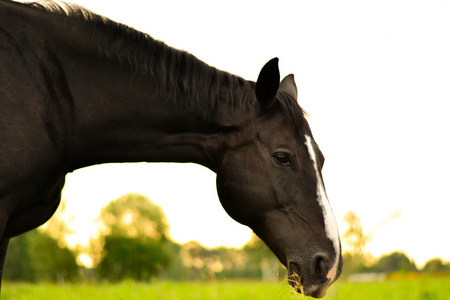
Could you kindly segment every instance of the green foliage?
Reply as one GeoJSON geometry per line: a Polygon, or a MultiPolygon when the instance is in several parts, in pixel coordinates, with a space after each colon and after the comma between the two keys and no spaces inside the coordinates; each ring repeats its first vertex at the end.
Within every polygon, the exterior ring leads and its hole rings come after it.
{"type": "Polygon", "coordinates": [[[346,277],[351,274],[358,273],[362,273],[367,271],[371,257],[370,253],[367,250],[367,245],[370,240],[370,236],[364,233],[361,220],[353,211],[348,211],[344,217],[347,228],[342,237],[342,241],[345,251],[343,254],[344,266],[342,276],[346,277]]]}
{"type": "MultiPolygon", "coordinates": [[[[350,211],[343,217],[348,227],[342,237],[343,246],[347,249],[343,254],[344,263],[343,276],[345,277],[351,274],[370,272],[388,273],[399,272],[418,272],[417,268],[414,262],[405,254],[401,252],[392,252],[394,253],[384,255],[374,262],[372,256],[367,250],[367,245],[371,238],[370,234],[365,234],[360,219],[354,212],[350,211]]],[[[429,268],[434,268],[431,264],[429,268]]],[[[438,262],[434,262],[435,266],[438,262]]]]}
{"type": "Polygon", "coordinates": [[[367,265],[366,258],[360,255],[353,255],[347,252],[343,254],[343,256],[344,266],[342,276],[346,277],[352,274],[359,273],[363,273],[368,272],[369,268],[369,267],[365,266],[367,265]]]}
{"type": "Polygon", "coordinates": [[[450,273],[450,264],[449,262],[445,263],[443,261],[441,258],[435,258],[426,262],[425,266],[424,264],[423,272],[435,274],[438,273],[450,273]]]}
{"type": "Polygon", "coordinates": [[[148,238],[142,239],[122,237],[112,236],[106,236],[104,246],[105,256],[97,269],[101,277],[112,281],[116,281],[127,278],[142,281],[147,281],[152,277],[161,272],[169,263],[171,259],[170,255],[166,249],[164,244],[154,239],[148,238]]]}
{"type": "Polygon", "coordinates": [[[158,240],[163,240],[167,238],[169,227],[166,217],[160,206],[156,205],[144,196],[137,194],[127,194],[109,203],[101,212],[100,219],[103,235],[120,236],[138,238],[145,238],[149,237],[158,240]]]}
{"type": "Polygon", "coordinates": [[[367,253],[367,245],[371,238],[369,235],[365,234],[362,225],[360,218],[352,211],[348,211],[344,217],[344,221],[345,221],[347,225],[347,229],[343,235],[342,240],[347,250],[345,251],[349,253],[353,256],[357,256],[364,257],[367,253]]]}
{"type": "Polygon", "coordinates": [[[33,231],[21,235],[14,238],[10,240],[8,249],[4,268],[3,277],[5,280],[20,281],[30,281],[34,280],[34,276],[35,272],[32,267],[31,262],[32,262],[31,255],[33,251],[29,248],[31,236],[34,232],[33,231]]]}
{"type": "Polygon", "coordinates": [[[241,275],[245,268],[245,254],[240,250],[234,248],[218,247],[210,249],[206,248],[196,241],[191,241],[181,246],[179,252],[179,256],[181,264],[184,268],[184,278],[180,278],[178,279],[191,280],[210,280],[220,278],[233,278],[241,275]]]}
{"type": "Polygon", "coordinates": [[[270,280],[274,279],[278,277],[282,277],[286,274],[286,270],[276,257],[265,244],[260,238],[253,234],[251,240],[245,245],[243,249],[246,254],[247,260],[245,268],[245,273],[246,277],[262,279],[266,280],[270,280]]]}
{"type": "MultiPolygon", "coordinates": [[[[125,279],[131,279],[137,281],[148,281],[152,278],[178,280],[201,280],[205,281],[240,278],[255,279],[263,279],[267,282],[275,281],[286,276],[286,270],[268,248],[256,235],[241,249],[221,247],[209,249],[196,242],[191,242],[181,245],[171,242],[168,237],[168,226],[167,221],[160,207],[154,204],[148,199],[140,195],[130,194],[110,203],[102,212],[100,220],[103,227],[103,233],[100,237],[101,242],[97,240],[99,260],[95,272],[99,277],[113,282],[125,279]]],[[[74,254],[68,249],[63,247],[46,233],[48,229],[44,232],[36,230],[12,239],[7,256],[4,278],[10,281],[47,281],[62,282],[77,280],[79,271],[74,254]]],[[[373,264],[368,263],[368,254],[364,249],[366,239],[356,215],[350,215],[347,221],[351,223],[348,236],[358,237],[351,239],[355,246],[352,251],[344,253],[344,269],[343,278],[350,274],[372,272],[404,274],[417,271],[415,264],[404,253],[396,252],[383,256],[373,264]]],[[[430,274],[442,274],[450,272],[450,264],[438,259],[432,259],[426,263],[423,272],[430,274]]],[[[52,231],[61,234],[65,230],[59,230],[64,222],[58,222],[52,231]]],[[[86,278],[92,278],[94,271],[85,273],[86,278]]]]}
{"type": "Polygon", "coordinates": [[[60,247],[67,246],[66,239],[67,236],[75,232],[70,228],[69,224],[72,218],[67,216],[66,211],[67,199],[62,199],[57,209],[50,219],[42,226],[38,229],[43,231],[51,237],[56,240],[57,240],[60,247]]]}
{"type": "Polygon", "coordinates": [[[102,211],[99,219],[102,226],[102,230],[103,234],[99,237],[103,246],[101,260],[98,265],[97,272],[100,277],[112,281],[116,281],[128,278],[141,281],[147,281],[151,278],[156,276],[166,270],[172,258],[172,250],[171,246],[172,242],[169,241],[167,235],[169,227],[165,216],[161,208],[153,203],[147,198],[141,195],[135,194],[128,194],[117,199],[109,203],[102,211]]]}
{"type": "Polygon", "coordinates": [[[390,254],[384,255],[379,259],[371,269],[376,272],[383,272],[387,273],[400,272],[417,272],[417,268],[414,262],[405,254],[397,251],[390,254]]]}
{"type": "Polygon", "coordinates": [[[207,248],[195,241],[188,242],[180,247],[179,252],[178,261],[172,265],[177,267],[177,273],[173,272],[172,267],[169,270],[167,278],[180,280],[203,280],[226,279],[241,278],[256,279],[275,280],[281,276],[282,278],[286,273],[285,268],[279,263],[277,259],[263,242],[258,237],[254,236],[250,242],[242,249],[230,248],[225,247],[207,248]]]}
{"type": "Polygon", "coordinates": [[[414,262],[405,254],[401,252],[393,252],[382,256],[371,265],[368,265],[364,258],[360,256],[356,255],[352,255],[348,253],[344,253],[343,257],[344,261],[344,269],[343,276],[345,277],[348,275],[358,273],[376,272],[377,273],[390,273],[399,272],[403,273],[414,272],[419,272],[414,262]]]}
{"type": "Polygon", "coordinates": [[[4,277],[6,280],[49,281],[60,282],[77,280],[78,276],[78,267],[75,256],[69,249],[58,246],[58,242],[46,234],[37,230],[34,230],[12,239],[10,243],[5,264],[4,277]]]}

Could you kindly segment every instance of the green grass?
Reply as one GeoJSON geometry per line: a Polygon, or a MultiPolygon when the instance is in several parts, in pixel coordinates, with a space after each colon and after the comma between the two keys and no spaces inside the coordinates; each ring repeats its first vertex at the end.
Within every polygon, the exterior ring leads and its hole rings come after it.
{"type": "MultiPolygon", "coordinates": [[[[193,300],[206,299],[210,300],[221,299],[279,299],[283,300],[312,299],[295,293],[285,282],[236,281],[196,282],[157,282],[149,284],[127,281],[117,284],[67,284],[63,285],[18,283],[5,282],[2,287],[2,300],[41,300],[80,299],[84,300],[97,299],[105,300],[160,299],[174,299],[193,300]]],[[[418,278],[410,279],[404,278],[389,280],[382,282],[353,282],[339,281],[330,288],[327,295],[322,299],[331,300],[349,300],[353,299],[376,300],[410,300],[414,299],[427,300],[450,300],[450,278],[446,278],[418,278]]]]}
{"type": "Polygon", "coordinates": [[[229,282],[225,281],[204,283],[205,282],[159,282],[148,284],[127,281],[116,284],[96,284],[92,285],[84,284],[67,284],[63,285],[47,284],[41,284],[37,285],[26,283],[4,283],[2,286],[2,300],[42,300],[81,299],[85,300],[98,299],[106,300],[159,299],[184,299],[189,300],[208,299],[212,300],[217,299],[234,299],[238,300],[257,299],[292,299],[293,293],[287,285],[279,283],[249,282],[233,281],[229,282]]]}

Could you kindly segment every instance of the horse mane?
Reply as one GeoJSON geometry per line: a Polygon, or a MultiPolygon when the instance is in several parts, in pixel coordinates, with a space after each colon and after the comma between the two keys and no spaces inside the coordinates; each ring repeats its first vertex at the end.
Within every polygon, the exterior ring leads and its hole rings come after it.
{"type": "MultiPolygon", "coordinates": [[[[128,26],[111,20],[76,4],[49,0],[25,3],[24,5],[37,9],[89,23],[96,28],[96,36],[98,36],[98,47],[99,55],[103,55],[111,59],[117,58],[121,63],[128,64],[134,73],[150,74],[160,85],[160,90],[170,99],[175,99],[175,95],[184,95],[191,100],[179,104],[184,105],[191,110],[198,113],[203,120],[210,120],[220,99],[225,101],[232,107],[237,107],[245,109],[254,109],[256,100],[253,94],[254,82],[250,81],[208,65],[191,54],[171,47],[147,34],[134,29],[128,26]],[[240,91],[238,96],[234,95],[236,90],[240,91]]],[[[288,121],[298,133],[304,126],[304,112],[295,99],[287,95],[280,94],[283,99],[276,108],[281,110],[288,121]]]]}

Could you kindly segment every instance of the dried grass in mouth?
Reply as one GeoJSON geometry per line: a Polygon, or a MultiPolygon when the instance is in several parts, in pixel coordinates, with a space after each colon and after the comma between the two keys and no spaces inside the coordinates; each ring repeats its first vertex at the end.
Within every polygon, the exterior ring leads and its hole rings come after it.
{"type": "Polygon", "coordinates": [[[298,290],[300,290],[301,293],[304,294],[304,289],[302,284],[301,283],[301,277],[295,272],[290,275],[287,276],[287,279],[289,283],[290,283],[292,287],[298,290]]]}

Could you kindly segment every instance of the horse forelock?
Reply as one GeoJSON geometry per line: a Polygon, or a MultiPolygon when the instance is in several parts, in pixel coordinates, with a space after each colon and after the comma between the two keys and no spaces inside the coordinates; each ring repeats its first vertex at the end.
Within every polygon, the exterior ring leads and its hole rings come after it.
{"type": "Polygon", "coordinates": [[[277,95],[277,104],[276,108],[281,112],[286,122],[298,137],[302,139],[305,132],[309,134],[309,127],[305,117],[307,116],[307,113],[301,108],[296,99],[287,94],[283,92],[279,92],[277,95]]]}

